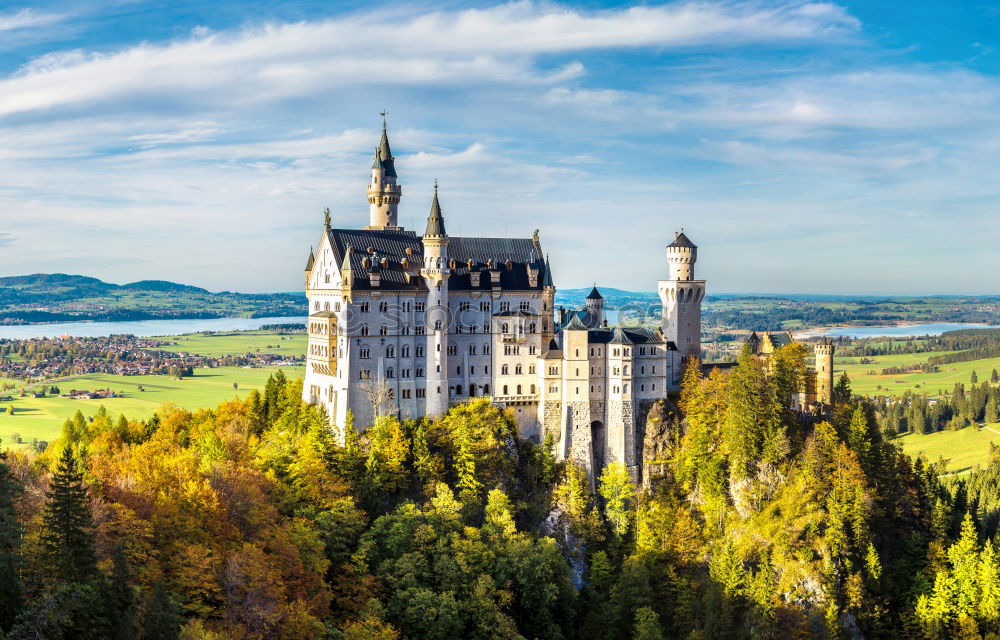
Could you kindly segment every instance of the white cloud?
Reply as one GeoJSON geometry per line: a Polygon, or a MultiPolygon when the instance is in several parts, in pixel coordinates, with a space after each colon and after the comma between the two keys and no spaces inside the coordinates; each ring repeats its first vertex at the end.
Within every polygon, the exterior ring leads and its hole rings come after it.
{"type": "Polygon", "coordinates": [[[39,12],[28,8],[24,8],[16,11],[3,14],[0,14],[0,32],[10,31],[45,26],[61,20],[63,16],[56,14],[39,12]]]}
{"type": "Polygon", "coordinates": [[[34,60],[0,83],[0,115],[118,101],[139,102],[161,95],[208,104],[284,99],[339,86],[391,83],[397,85],[516,83],[556,83],[583,73],[583,66],[573,61],[554,68],[538,68],[535,56],[613,48],[714,46],[840,38],[857,30],[857,21],[836,5],[790,3],[768,8],[756,2],[725,3],[691,2],[587,12],[546,4],[518,2],[491,8],[386,17],[385,10],[323,21],[273,24],[219,34],[197,28],[190,38],[165,44],[143,44],[112,53],[76,51],[51,53],[34,60]]]}

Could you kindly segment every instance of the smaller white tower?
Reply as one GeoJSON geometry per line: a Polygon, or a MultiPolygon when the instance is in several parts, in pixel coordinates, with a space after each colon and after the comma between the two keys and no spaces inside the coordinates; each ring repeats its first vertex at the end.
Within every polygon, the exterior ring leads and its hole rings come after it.
{"type": "Polygon", "coordinates": [[[394,166],[394,158],[391,153],[388,141],[385,121],[383,119],[383,129],[379,145],[375,148],[372,168],[371,181],[367,188],[368,199],[370,206],[370,222],[367,229],[398,229],[397,207],[401,197],[401,188],[397,183],[397,177],[394,166]]]}
{"type": "Polygon", "coordinates": [[[705,280],[694,280],[694,267],[697,257],[697,248],[681,230],[667,249],[667,256],[669,279],[658,283],[658,289],[662,305],[662,331],[666,340],[673,342],[680,353],[684,356],[701,357],[701,313],[700,306],[705,293],[705,280]]]}
{"type": "Polygon", "coordinates": [[[586,309],[588,313],[590,327],[594,328],[602,326],[604,322],[603,301],[603,297],[597,289],[596,284],[586,298],[586,309]]]}
{"type": "Polygon", "coordinates": [[[815,358],[816,392],[816,402],[823,405],[833,405],[834,371],[833,358],[836,346],[826,337],[814,347],[815,358]]]}
{"type": "Polygon", "coordinates": [[[447,412],[449,395],[448,380],[448,359],[447,355],[450,318],[448,296],[448,280],[450,275],[447,250],[449,242],[439,204],[437,183],[435,182],[434,197],[425,232],[422,238],[424,263],[421,273],[428,290],[425,317],[425,330],[427,338],[426,412],[429,417],[438,417],[447,412]]]}

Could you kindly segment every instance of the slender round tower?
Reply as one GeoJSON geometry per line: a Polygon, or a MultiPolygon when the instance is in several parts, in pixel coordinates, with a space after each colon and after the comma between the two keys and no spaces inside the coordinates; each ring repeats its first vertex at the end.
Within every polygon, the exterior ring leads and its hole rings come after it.
{"type": "Polygon", "coordinates": [[[586,309],[588,313],[590,322],[590,328],[595,328],[603,325],[604,319],[603,305],[604,301],[603,297],[597,289],[596,284],[586,298],[586,309]]]}
{"type": "Polygon", "coordinates": [[[397,177],[394,166],[394,161],[388,141],[385,121],[383,121],[383,129],[379,145],[375,148],[372,169],[371,181],[367,188],[368,199],[370,206],[370,221],[368,229],[399,229],[397,210],[401,195],[401,188],[397,183],[397,177]]]}
{"type": "Polygon", "coordinates": [[[425,318],[427,342],[426,413],[429,417],[438,417],[447,412],[449,395],[448,378],[448,356],[447,351],[450,319],[448,295],[448,281],[450,272],[447,249],[449,241],[439,203],[437,185],[435,181],[433,201],[425,232],[421,240],[423,245],[424,263],[421,273],[428,289],[425,318]]]}
{"type": "Polygon", "coordinates": [[[814,346],[816,382],[816,402],[824,405],[831,405],[833,400],[834,372],[833,357],[835,350],[835,346],[827,337],[814,346]]]}

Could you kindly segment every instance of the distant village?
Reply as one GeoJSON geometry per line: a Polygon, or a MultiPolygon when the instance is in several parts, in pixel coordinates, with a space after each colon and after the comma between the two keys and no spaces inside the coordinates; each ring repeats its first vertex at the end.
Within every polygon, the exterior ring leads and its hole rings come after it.
{"type": "MultiPolygon", "coordinates": [[[[297,354],[293,356],[270,353],[227,354],[222,356],[205,356],[182,352],[173,352],[162,349],[177,344],[160,338],[141,338],[130,335],[116,335],[101,337],[82,337],[38,338],[22,340],[0,339],[0,378],[28,382],[51,380],[67,376],[89,374],[110,374],[126,376],[163,375],[182,377],[192,374],[194,367],[211,368],[223,366],[258,367],[271,366],[287,366],[300,364],[304,357],[297,354]]],[[[5,386],[9,389],[15,385],[9,381],[5,386]]]]}

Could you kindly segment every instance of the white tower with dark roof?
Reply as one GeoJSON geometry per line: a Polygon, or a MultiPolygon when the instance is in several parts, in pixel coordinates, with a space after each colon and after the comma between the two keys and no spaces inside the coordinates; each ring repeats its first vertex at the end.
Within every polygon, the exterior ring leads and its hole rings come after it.
{"type": "Polygon", "coordinates": [[[374,152],[374,159],[371,172],[371,181],[367,189],[368,201],[370,205],[370,221],[367,229],[377,230],[388,229],[398,229],[398,206],[401,196],[401,188],[397,183],[397,176],[394,166],[394,161],[388,141],[385,120],[383,120],[383,128],[380,141],[374,152]]]}
{"type": "Polygon", "coordinates": [[[451,317],[448,296],[448,281],[451,273],[448,260],[448,246],[449,242],[439,204],[437,183],[435,181],[434,196],[425,232],[422,238],[424,261],[421,273],[427,288],[425,322],[427,339],[426,414],[431,417],[440,416],[447,412],[449,404],[448,349],[448,336],[451,317]]]}
{"type": "Polygon", "coordinates": [[[603,297],[597,289],[596,284],[586,298],[586,307],[589,317],[589,323],[591,328],[602,326],[604,322],[604,318],[603,305],[604,301],[603,297]]]}
{"type": "MultiPolygon", "coordinates": [[[[662,305],[662,330],[665,340],[674,343],[678,351],[685,357],[692,356],[701,358],[701,303],[704,297],[706,284],[704,280],[695,280],[695,273],[694,269],[697,257],[697,247],[681,230],[667,247],[667,258],[669,274],[669,280],[658,281],[658,290],[662,305]]],[[[680,375],[681,371],[675,371],[675,375],[680,375]]]]}

